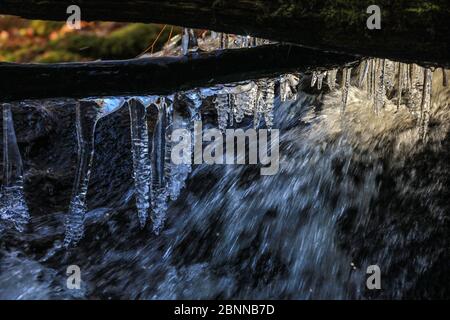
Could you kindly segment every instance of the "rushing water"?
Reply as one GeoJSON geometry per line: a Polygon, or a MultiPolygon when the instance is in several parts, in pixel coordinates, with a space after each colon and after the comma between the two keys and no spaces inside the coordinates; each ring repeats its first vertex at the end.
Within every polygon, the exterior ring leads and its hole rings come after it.
{"type": "MultiPolygon", "coordinates": [[[[140,143],[147,136],[135,124],[143,121],[136,109],[131,118],[133,131],[130,139],[130,117],[127,109],[122,109],[106,118],[97,117],[97,135],[91,138],[96,147],[87,199],[85,236],[75,248],[63,248],[64,224],[75,164],[75,126],[75,106],[69,102],[48,101],[45,105],[29,102],[28,107],[39,120],[43,112],[52,112],[58,120],[40,119],[52,129],[36,138],[20,139],[20,135],[27,126],[27,117],[22,114],[18,136],[24,152],[26,197],[31,211],[31,223],[23,234],[7,229],[0,236],[0,298],[15,299],[88,298],[189,299],[227,298],[238,299],[292,298],[297,299],[403,298],[408,297],[448,297],[449,289],[445,281],[449,263],[448,158],[450,147],[449,137],[448,88],[435,89],[433,113],[427,143],[423,145],[416,115],[389,102],[382,109],[379,101],[368,97],[366,92],[346,84],[344,89],[321,96],[299,93],[295,101],[275,101],[276,109],[263,110],[263,114],[274,113],[273,127],[280,130],[280,170],[276,176],[261,176],[257,165],[176,167],[169,173],[174,201],[168,202],[166,226],[156,236],[150,223],[142,230],[146,218],[142,201],[150,196],[149,191],[133,173],[133,165],[140,170],[149,166],[140,157],[151,152],[165,156],[164,139],[153,139],[149,145],[140,143]],[[382,292],[369,292],[366,288],[366,267],[378,264],[382,272],[382,292]],[[69,290],[66,286],[66,267],[74,264],[81,267],[82,290],[69,290]],[[187,186],[179,193],[188,174],[187,186]]],[[[191,121],[199,116],[197,94],[191,92],[181,99],[191,113],[178,106],[173,106],[173,127],[188,127],[191,121]]],[[[146,110],[150,119],[146,125],[154,136],[166,136],[162,120],[166,105],[146,110]]],[[[205,126],[217,126],[214,108],[205,108],[202,115],[205,126]]],[[[253,116],[242,120],[239,126],[253,127],[253,116]]],[[[156,163],[152,163],[153,172],[165,173],[156,163]]],[[[159,187],[165,180],[152,177],[159,187]]],[[[322,85],[323,77],[320,73],[315,81],[322,85]]],[[[344,81],[349,82],[350,72],[344,81]]]]}

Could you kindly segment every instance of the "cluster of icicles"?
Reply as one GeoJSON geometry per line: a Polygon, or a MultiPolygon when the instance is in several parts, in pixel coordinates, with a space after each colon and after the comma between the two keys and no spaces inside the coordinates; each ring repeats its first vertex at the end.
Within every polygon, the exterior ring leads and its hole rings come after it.
{"type": "MultiPolygon", "coordinates": [[[[95,98],[79,100],[76,108],[76,123],[78,143],[78,162],[73,192],[66,221],[66,234],[64,243],[66,247],[77,243],[83,237],[85,216],[87,211],[86,200],[94,153],[94,140],[96,124],[102,118],[127,105],[130,113],[134,180],[137,207],[140,224],[143,228],[150,217],[153,231],[158,234],[164,226],[168,201],[177,199],[191,170],[191,164],[174,165],[171,161],[171,152],[172,146],[171,133],[176,129],[185,129],[190,131],[194,138],[194,122],[202,119],[200,110],[206,98],[212,98],[218,114],[218,127],[222,130],[241,122],[245,116],[252,116],[255,128],[263,124],[270,129],[273,124],[273,112],[276,98],[281,102],[296,99],[302,74],[286,74],[273,79],[264,79],[197,89],[168,96],[154,96],[95,98]],[[149,108],[156,108],[158,116],[153,133],[153,137],[149,137],[147,118],[149,108]],[[174,109],[174,103],[179,98],[187,104],[190,116],[188,120],[174,109]]],[[[392,62],[385,59],[367,59],[360,64],[358,72],[353,73],[357,76],[352,78],[352,68],[344,67],[341,71],[341,85],[336,84],[339,74],[337,69],[313,72],[311,86],[321,90],[325,88],[324,80],[330,92],[340,87],[342,94],[342,111],[346,108],[349,89],[352,82],[366,91],[368,96],[373,102],[373,109],[376,114],[384,107],[387,92],[396,88],[397,95],[392,100],[396,99],[397,107],[404,105],[414,112],[419,111],[420,138],[425,139],[431,105],[432,71],[413,65],[392,62]]],[[[0,225],[9,224],[18,231],[23,231],[30,217],[23,193],[23,173],[22,162],[15,134],[10,104],[3,104],[3,182],[0,195],[0,225]]],[[[191,29],[185,29],[181,48],[185,54],[195,50],[196,42],[194,34],[191,29]]],[[[264,43],[248,37],[236,37],[234,43],[240,47],[264,43]]],[[[220,38],[221,48],[227,48],[229,44],[228,36],[221,34],[220,38]]]]}
{"type": "MultiPolygon", "coordinates": [[[[385,59],[374,58],[365,60],[359,65],[359,70],[356,70],[353,84],[366,92],[368,97],[372,102],[374,112],[377,114],[384,108],[385,104],[388,100],[388,93],[395,92],[397,93],[390,101],[395,103],[398,110],[401,106],[405,106],[410,111],[418,114],[418,120],[420,140],[425,141],[426,137],[431,107],[432,84],[433,80],[433,72],[431,69],[418,66],[414,64],[407,64],[399,62],[395,62],[385,59]]],[[[313,88],[317,83],[317,87],[320,91],[325,78],[330,91],[335,88],[338,69],[327,71],[317,71],[313,72],[311,85],[313,88]]],[[[349,89],[352,81],[352,68],[343,68],[341,78],[342,100],[342,111],[345,111],[347,105],[349,89]]],[[[447,85],[446,74],[443,68],[444,87],[447,85]]]]}
{"type": "MultiPolygon", "coordinates": [[[[66,247],[77,244],[84,236],[84,223],[87,210],[86,200],[94,156],[95,134],[98,121],[127,105],[130,116],[134,184],[139,222],[143,228],[150,218],[154,234],[159,234],[164,225],[168,201],[177,199],[191,170],[191,164],[174,165],[171,160],[172,140],[172,130],[183,129],[191,132],[193,141],[195,141],[194,122],[201,120],[201,109],[203,102],[208,98],[212,98],[219,112],[220,127],[224,130],[228,125],[228,120],[235,119],[238,123],[249,113],[257,119],[264,118],[267,126],[272,124],[274,100],[273,81],[257,81],[199,89],[167,96],[108,97],[104,98],[90,98],[78,100],[76,107],[76,125],[78,148],[78,157],[76,173],[70,204],[66,219],[66,234],[64,243],[66,247]],[[151,108],[155,108],[158,114],[152,137],[150,137],[147,118],[151,108]],[[188,106],[189,117],[182,116],[174,107],[174,103],[178,98],[188,106]],[[250,98],[250,92],[254,92],[255,98],[250,98]]],[[[3,104],[3,161],[4,165],[3,182],[0,197],[0,224],[9,224],[22,233],[30,218],[23,192],[23,171],[22,162],[16,139],[10,104],[3,104]]]]}

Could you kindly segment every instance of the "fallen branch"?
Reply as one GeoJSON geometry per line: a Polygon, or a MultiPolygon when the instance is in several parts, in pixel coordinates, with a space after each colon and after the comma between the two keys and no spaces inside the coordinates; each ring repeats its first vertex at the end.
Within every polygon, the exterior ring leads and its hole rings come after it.
{"type": "Polygon", "coordinates": [[[246,49],[235,49],[197,54],[187,57],[168,57],[140,59],[117,61],[107,61],[80,63],[34,64],[0,63],[0,101],[62,97],[78,98],[91,96],[169,94],[198,87],[207,87],[215,84],[236,82],[245,80],[276,76],[283,73],[330,68],[358,62],[359,56],[322,52],[297,46],[283,45],[269,45],[246,49]]]}

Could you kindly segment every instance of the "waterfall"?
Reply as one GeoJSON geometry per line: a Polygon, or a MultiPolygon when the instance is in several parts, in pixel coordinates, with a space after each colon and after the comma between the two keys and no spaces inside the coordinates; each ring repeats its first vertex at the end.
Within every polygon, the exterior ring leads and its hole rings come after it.
{"type": "MultiPolygon", "coordinates": [[[[180,299],[224,298],[247,299],[293,298],[304,299],[354,299],[371,297],[364,291],[367,265],[378,264],[392,287],[383,290],[381,297],[404,298],[427,268],[424,261],[434,263],[440,251],[426,241],[419,251],[415,246],[423,239],[439,236],[427,229],[416,238],[410,238],[417,232],[416,221],[398,225],[399,217],[407,213],[385,200],[388,193],[403,205],[414,197],[423,200],[421,210],[433,210],[430,225],[442,221],[442,193],[436,201],[431,195],[445,187],[443,181],[433,180],[443,171],[431,172],[433,181],[420,181],[413,163],[407,161],[411,154],[432,143],[438,145],[447,132],[444,127],[429,126],[431,118],[436,120],[436,96],[432,86],[433,71],[414,66],[412,78],[409,65],[403,65],[403,77],[397,65],[393,70],[386,60],[384,101],[378,113],[374,113],[374,100],[380,78],[381,64],[372,69],[368,59],[366,64],[343,73],[346,81],[336,87],[335,70],[329,70],[320,95],[310,95],[297,90],[305,74],[288,74],[272,79],[262,79],[179,92],[168,96],[124,97],[80,100],[76,108],[79,156],[73,199],[80,205],[69,210],[67,244],[78,244],[82,253],[93,257],[82,267],[88,285],[80,294],[82,298],[120,296],[129,298],[180,299]],[[171,148],[179,142],[172,132],[183,128],[193,136],[194,144],[199,142],[193,128],[195,120],[203,120],[205,127],[218,127],[219,120],[214,113],[218,97],[233,97],[228,113],[233,115],[233,123],[225,122],[226,127],[252,128],[255,109],[262,120],[268,109],[273,112],[273,128],[280,130],[280,172],[273,176],[260,176],[258,166],[248,165],[237,166],[174,164],[170,161],[171,148]],[[123,171],[113,186],[124,184],[122,191],[134,190],[136,205],[126,196],[117,196],[105,215],[104,204],[94,197],[86,199],[90,173],[99,169],[92,166],[95,130],[115,131],[122,128],[96,126],[98,121],[125,104],[127,100],[131,126],[119,134],[131,135],[131,146],[125,140],[120,146],[121,158],[132,157],[133,171],[126,161],[110,169],[123,171]],[[92,241],[81,241],[87,199],[92,208],[87,223],[92,241]],[[421,103],[409,110],[407,91],[420,89],[421,103]],[[153,224],[150,228],[160,235],[138,231],[149,215],[153,224]],[[388,84],[394,73],[396,81],[402,81],[403,95],[398,109],[398,83],[388,84]],[[392,166],[405,176],[392,175],[392,181],[384,176],[393,173],[392,166]],[[342,113],[344,89],[348,91],[346,109],[342,113]],[[408,272],[397,272],[397,265],[407,265],[408,272]],[[419,136],[426,136],[425,145],[418,147],[419,136]],[[277,86],[277,96],[273,99],[271,90],[277,86]],[[378,226],[380,216],[388,221],[378,226]],[[132,173],[134,180],[122,178],[132,173]],[[148,119],[151,110],[157,117],[148,119]],[[151,279],[152,286],[142,279],[151,279]]],[[[33,240],[30,244],[32,270],[45,270],[50,276],[42,281],[50,288],[61,279],[52,274],[64,274],[62,267],[77,258],[72,251],[60,250],[57,211],[32,218],[33,240]],[[36,243],[43,247],[35,253],[36,243]]],[[[11,254],[1,260],[6,270],[29,262],[11,254]]],[[[68,297],[71,293],[52,290],[49,295],[68,297]]],[[[21,246],[31,234],[17,235],[21,246]]],[[[98,136],[96,142],[115,145],[117,141],[100,141],[98,136]]],[[[109,202],[112,195],[99,188],[109,202]]],[[[102,162],[110,155],[102,153],[102,162]]],[[[108,173],[94,179],[103,179],[108,173]]]]}

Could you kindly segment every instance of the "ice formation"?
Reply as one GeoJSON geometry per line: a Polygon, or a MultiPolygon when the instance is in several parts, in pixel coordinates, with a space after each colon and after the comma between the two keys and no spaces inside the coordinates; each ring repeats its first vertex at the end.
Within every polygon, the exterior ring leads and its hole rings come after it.
{"type": "Polygon", "coordinates": [[[23,232],[30,218],[28,209],[23,191],[23,167],[21,155],[18,146],[15,131],[11,108],[11,104],[4,103],[2,107],[3,111],[3,183],[0,190],[0,232],[5,228],[12,226],[18,231],[23,232]]]}

